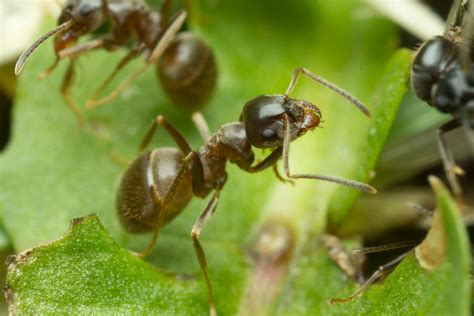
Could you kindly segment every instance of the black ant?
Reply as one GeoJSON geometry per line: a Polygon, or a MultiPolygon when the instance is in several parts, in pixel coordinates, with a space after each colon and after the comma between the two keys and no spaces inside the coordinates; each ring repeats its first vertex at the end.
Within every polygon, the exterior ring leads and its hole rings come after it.
{"type": "MultiPolygon", "coordinates": [[[[434,107],[440,112],[450,114],[454,117],[437,130],[437,140],[447,178],[454,194],[458,201],[462,203],[462,189],[455,174],[464,174],[463,170],[455,164],[453,157],[443,136],[448,132],[460,127],[464,127],[469,137],[469,141],[473,142],[472,128],[474,127],[474,63],[472,63],[472,36],[474,35],[473,12],[474,5],[465,0],[456,0],[453,4],[447,20],[445,34],[441,36],[437,36],[425,42],[418,50],[412,64],[411,77],[411,86],[417,97],[434,107]]],[[[363,293],[370,285],[384,277],[396,268],[415,246],[419,245],[422,241],[412,241],[365,248],[356,252],[360,254],[383,251],[406,247],[410,249],[384,265],[380,266],[353,294],[347,297],[332,299],[328,303],[342,303],[350,301],[363,293]]],[[[418,205],[410,205],[422,213],[433,216],[433,212],[418,205]]],[[[474,142],[470,146],[474,148],[474,142]]]]}
{"type": "Polygon", "coordinates": [[[437,36],[423,44],[418,51],[412,64],[411,77],[411,85],[413,90],[418,97],[441,112],[450,114],[454,117],[437,130],[437,140],[447,178],[455,196],[461,201],[462,190],[455,174],[463,175],[464,171],[456,165],[452,155],[444,138],[444,134],[457,128],[463,126],[467,132],[471,147],[474,148],[472,129],[474,125],[474,65],[471,60],[472,40],[474,29],[472,9],[467,7],[468,3],[462,0],[457,0],[453,5],[448,17],[445,35],[437,36]]]}
{"type": "Polygon", "coordinates": [[[151,140],[158,126],[163,127],[175,141],[179,148],[160,148],[140,154],[131,164],[123,177],[118,191],[117,202],[118,215],[124,227],[131,233],[154,231],[153,238],[148,246],[141,255],[143,257],[149,254],[157,240],[160,228],[177,216],[194,196],[205,198],[213,191],[213,196],[193,227],[191,235],[195,251],[208,288],[210,312],[215,315],[215,310],[211,285],[208,275],[205,255],[198,238],[202,230],[216,209],[220,194],[227,180],[226,164],[229,160],[245,172],[256,173],[275,166],[278,160],[282,157],[286,179],[310,179],[323,180],[336,183],[369,193],[376,193],[375,188],[363,183],[338,177],[315,174],[292,174],[289,169],[289,143],[320,125],[321,113],[318,107],[308,101],[290,98],[300,73],[333,90],[357,106],[365,115],[370,116],[369,110],[358,100],[346,91],[303,68],[298,68],[293,71],[290,84],[285,94],[267,95],[259,96],[249,101],[244,105],[239,121],[225,124],[207,140],[205,145],[197,150],[193,150],[178,130],[162,116],[158,116],[153,122],[140,145],[140,153],[144,150],[151,140]],[[253,148],[273,148],[272,152],[260,162],[256,163],[253,148]]]}
{"type": "Polygon", "coordinates": [[[132,39],[132,35],[137,36],[128,54],[116,65],[115,69],[87,102],[87,107],[92,108],[110,101],[151,65],[157,63],[158,76],[166,93],[177,105],[194,112],[199,111],[213,92],[216,83],[217,73],[215,59],[212,49],[190,32],[178,33],[186,18],[186,12],[182,11],[173,18],[171,12],[171,0],[164,0],[160,13],[150,10],[142,0],[68,0],[58,20],[59,25],[42,36],[23,52],[16,63],[15,74],[19,74],[28,58],[38,46],[51,36],[55,36],[54,47],[57,59],[41,76],[47,75],[56,67],[61,59],[68,57],[70,61],[61,86],[61,94],[80,122],[84,121],[83,114],[70,95],[70,88],[74,75],[74,63],[77,56],[91,50],[101,48],[110,51],[126,46],[132,39]],[[101,99],[95,99],[107,86],[121,69],[130,61],[143,54],[147,57],[144,66],[134,73],[107,96],[101,99]],[[98,36],[84,43],[77,43],[80,37],[93,32],[110,20],[114,26],[107,34],[98,36]]]}

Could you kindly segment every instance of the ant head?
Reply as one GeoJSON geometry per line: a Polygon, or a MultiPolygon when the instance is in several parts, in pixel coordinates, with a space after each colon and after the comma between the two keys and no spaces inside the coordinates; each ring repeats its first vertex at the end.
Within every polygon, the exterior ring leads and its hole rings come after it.
{"type": "Polygon", "coordinates": [[[223,125],[216,134],[216,143],[220,146],[220,151],[225,157],[231,161],[236,161],[248,158],[252,154],[252,150],[251,145],[248,140],[246,134],[245,130],[242,123],[235,122],[223,125]]]}
{"type": "Polygon", "coordinates": [[[102,23],[104,19],[104,5],[102,0],[69,0],[66,5],[61,14],[58,21],[58,26],[49,31],[38,39],[24,51],[17,61],[15,68],[15,74],[19,74],[22,70],[25,63],[31,54],[44,42],[50,37],[55,36],[55,50],[57,53],[71,44],[75,43],[81,35],[95,31],[102,23]]]}
{"type": "Polygon", "coordinates": [[[285,130],[285,121],[287,116],[290,125],[291,141],[302,135],[307,131],[313,129],[319,125],[321,118],[320,110],[316,106],[309,102],[301,100],[293,99],[285,95],[263,95],[248,101],[244,106],[240,119],[244,124],[247,136],[252,146],[259,148],[271,148],[283,145],[285,130]]]}
{"type": "Polygon", "coordinates": [[[57,23],[60,25],[70,20],[73,20],[73,25],[68,29],[56,36],[56,52],[66,47],[68,43],[76,40],[81,35],[92,32],[99,28],[104,20],[103,0],[69,0],[62,11],[57,23]]]}

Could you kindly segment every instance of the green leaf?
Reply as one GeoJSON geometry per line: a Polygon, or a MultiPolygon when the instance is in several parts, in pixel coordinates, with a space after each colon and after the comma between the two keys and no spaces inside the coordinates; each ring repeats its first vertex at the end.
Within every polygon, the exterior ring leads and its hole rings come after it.
{"type": "MultiPolygon", "coordinates": [[[[365,306],[366,311],[383,308],[388,313],[393,313],[402,310],[407,314],[470,315],[471,299],[471,259],[469,239],[460,210],[440,180],[434,177],[430,177],[430,181],[436,195],[438,219],[435,213],[432,228],[424,243],[431,238],[436,247],[431,248],[429,253],[425,253],[424,256],[429,256],[431,260],[437,261],[437,265],[428,270],[421,267],[419,263],[414,256],[407,257],[393,273],[389,275],[382,285],[373,286],[361,300],[365,306]],[[443,252],[440,237],[444,242],[446,247],[443,252]],[[440,224],[436,226],[438,220],[440,224]]],[[[416,250],[417,257],[420,261],[420,246],[416,250]]]]}
{"type": "Polygon", "coordinates": [[[184,314],[194,314],[198,311],[207,309],[207,304],[199,298],[206,294],[197,287],[195,282],[187,282],[173,276],[169,276],[159,273],[151,266],[122,248],[115,242],[100,223],[95,215],[82,218],[73,220],[67,234],[62,238],[26,251],[8,259],[8,276],[6,294],[10,312],[14,314],[66,314],[70,315],[99,314],[128,314],[132,313],[169,315],[184,314]],[[169,301],[173,301],[174,309],[170,308],[169,301]]]}
{"type": "MultiPolygon", "coordinates": [[[[396,36],[394,26],[357,1],[285,1],[277,5],[272,1],[234,1],[195,1],[190,28],[197,32],[215,49],[220,71],[219,83],[214,97],[204,112],[212,130],[227,122],[238,120],[242,105],[248,100],[261,94],[284,93],[294,67],[303,66],[347,89],[363,101],[370,100],[376,86],[385,86],[378,102],[367,102],[375,117],[371,121],[343,98],[302,77],[293,96],[313,102],[320,107],[324,118],[323,127],[291,143],[290,165],[293,172],[314,172],[366,181],[398,105],[397,99],[405,85],[408,57],[407,51],[398,53],[391,63],[398,65],[383,76],[387,60],[395,48],[396,36]]],[[[95,130],[79,129],[71,112],[63,103],[58,91],[65,68],[65,63],[43,82],[33,79],[54,60],[50,47],[44,45],[32,57],[20,79],[19,94],[15,107],[13,138],[7,152],[0,156],[0,177],[4,186],[0,192],[0,212],[14,248],[19,251],[56,238],[71,219],[95,212],[113,238],[126,249],[142,251],[150,240],[150,235],[134,236],[124,233],[115,215],[115,198],[117,187],[124,169],[113,162],[111,153],[132,159],[147,128],[156,115],[163,114],[180,129],[195,148],[202,144],[186,113],[179,112],[162,92],[150,70],[111,104],[85,114],[95,125],[95,130]]],[[[257,271],[249,262],[248,250],[255,246],[256,237],[269,222],[282,223],[289,237],[275,280],[265,311],[269,312],[278,307],[280,293],[289,291],[300,281],[293,268],[305,261],[312,267],[313,257],[325,251],[303,251],[325,228],[329,208],[334,208],[334,216],[342,218],[357,195],[334,184],[303,180],[293,186],[280,184],[270,170],[259,174],[247,174],[233,166],[228,167],[229,176],[216,212],[200,238],[207,256],[211,281],[214,286],[218,313],[225,315],[247,310],[246,295],[257,271]]],[[[198,313],[206,314],[206,288],[188,235],[206,201],[195,198],[177,218],[163,229],[156,248],[147,260],[164,271],[197,276],[197,281],[186,281],[191,291],[183,290],[183,297],[194,297],[198,300],[181,300],[180,292],[184,285],[177,281],[166,284],[168,293],[177,293],[166,301],[170,314],[195,307],[198,313]]],[[[95,51],[79,59],[77,79],[73,87],[73,97],[82,105],[123,55],[124,51],[112,52],[95,51]]],[[[326,278],[340,275],[333,264],[322,254],[312,283],[328,271],[326,278]]],[[[313,296],[314,284],[305,283],[299,290],[313,304],[323,307],[332,294],[313,296]]],[[[152,146],[176,146],[161,130],[154,139],[152,146]]],[[[143,64],[138,59],[120,75],[118,82],[143,64]]],[[[17,281],[36,288],[39,282],[19,276],[17,281]]],[[[332,282],[342,288],[353,287],[337,276],[332,282]]],[[[149,280],[166,279],[154,271],[149,280]]],[[[92,285],[82,290],[98,293],[92,285]]],[[[51,285],[51,293],[61,290],[51,285]]],[[[129,255],[122,251],[124,261],[129,255]]],[[[71,284],[80,280],[71,278],[71,284]]]]}
{"type": "MultiPolygon", "coordinates": [[[[328,315],[351,315],[355,314],[372,315],[469,315],[471,302],[471,276],[470,271],[471,263],[470,246],[466,230],[460,211],[445,188],[438,179],[431,177],[431,182],[437,198],[437,210],[440,214],[439,219],[440,225],[434,225],[430,233],[433,239],[433,247],[427,255],[433,260],[436,252],[442,253],[437,259],[439,265],[430,269],[422,268],[415,256],[413,251],[403,260],[401,264],[380,283],[371,285],[362,295],[349,302],[331,305],[325,302],[328,298],[341,297],[346,297],[354,293],[357,287],[344,285],[345,276],[335,266],[331,265],[326,250],[312,247],[305,250],[311,253],[306,257],[302,257],[294,268],[297,272],[285,294],[285,304],[280,304],[279,313],[285,315],[306,315],[310,312],[318,311],[317,314],[328,315]],[[446,241],[446,250],[443,256],[442,246],[439,242],[440,233],[446,241]]],[[[417,252],[417,257],[420,258],[419,246],[417,252]]]]}
{"type": "MultiPolygon", "coordinates": [[[[393,56],[388,65],[385,74],[381,79],[380,87],[375,95],[372,99],[372,104],[374,120],[369,127],[364,129],[365,137],[358,137],[359,141],[355,143],[353,152],[357,155],[354,159],[351,177],[363,177],[368,178],[368,174],[375,168],[376,161],[389,132],[396,115],[399,106],[404,96],[408,86],[412,53],[406,50],[401,50],[393,56]]],[[[339,190],[332,198],[330,204],[330,223],[337,226],[347,213],[347,212],[359,194],[352,190],[339,190]]]]}

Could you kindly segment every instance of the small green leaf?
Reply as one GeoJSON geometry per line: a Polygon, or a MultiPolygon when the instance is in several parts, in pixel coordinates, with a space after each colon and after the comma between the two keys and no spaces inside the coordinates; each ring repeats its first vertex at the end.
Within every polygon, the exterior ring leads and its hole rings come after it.
{"type": "Polygon", "coordinates": [[[62,238],[26,251],[8,259],[8,274],[7,285],[5,290],[10,312],[14,314],[50,314],[86,315],[97,314],[152,314],[168,315],[205,313],[208,305],[199,297],[206,294],[197,287],[195,281],[183,281],[178,278],[160,273],[152,266],[120,247],[111,237],[100,223],[96,214],[82,218],[73,220],[67,234],[62,238]]]}
{"type": "Polygon", "coordinates": [[[280,315],[306,315],[310,313],[325,315],[378,315],[382,314],[391,315],[469,315],[471,302],[470,250],[467,233],[459,210],[447,191],[439,180],[431,180],[437,199],[437,212],[441,212],[440,216],[446,236],[446,255],[440,266],[432,271],[422,268],[412,252],[403,260],[401,264],[380,283],[374,284],[360,296],[349,302],[327,305],[326,300],[337,297],[346,297],[354,293],[358,286],[349,281],[328,257],[326,249],[319,249],[309,245],[305,250],[308,255],[299,259],[294,269],[294,276],[284,294],[286,299],[284,304],[280,304],[278,310],[280,315]]]}
{"type": "MultiPolygon", "coordinates": [[[[440,256],[436,258],[430,258],[438,264],[430,269],[422,268],[412,251],[402,262],[382,283],[373,285],[359,298],[343,305],[365,314],[376,314],[381,313],[393,315],[399,314],[410,315],[470,315],[471,299],[470,247],[466,229],[459,209],[442,183],[436,177],[429,177],[437,199],[437,212],[440,212],[439,221],[441,225],[436,225],[436,215],[433,221],[433,226],[423,244],[431,237],[438,243],[433,244],[438,249],[431,249],[433,253],[424,253],[428,256],[440,256]],[[440,239],[445,239],[444,247],[440,239]],[[446,247],[446,252],[438,248],[446,247]]],[[[415,250],[419,259],[420,245],[415,250]]],[[[341,292],[340,296],[345,296],[341,292]]]]}
{"type": "MultiPolygon", "coordinates": [[[[361,127],[364,131],[366,137],[361,137],[355,138],[359,141],[354,141],[354,147],[358,149],[353,151],[358,156],[353,158],[354,163],[353,172],[349,177],[363,179],[368,179],[375,166],[379,154],[386,139],[396,115],[399,106],[403,98],[408,87],[409,78],[412,56],[412,52],[405,50],[401,50],[394,55],[388,64],[385,74],[381,79],[378,91],[373,97],[371,103],[373,111],[373,123],[367,128],[361,127]]],[[[359,194],[359,193],[353,190],[344,189],[337,192],[332,198],[330,203],[329,220],[330,224],[337,226],[347,213],[347,212],[359,194]]]]}

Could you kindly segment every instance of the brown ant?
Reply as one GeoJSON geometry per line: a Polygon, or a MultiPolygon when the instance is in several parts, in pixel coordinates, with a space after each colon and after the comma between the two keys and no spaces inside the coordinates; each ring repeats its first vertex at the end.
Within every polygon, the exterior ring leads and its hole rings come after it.
{"type": "Polygon", "coordinates": [[[134,44],[127,55],[116,65],[115,69],[87,102],[88,108],[92,108],[110,101],[151,65],[157,63],[157,72],[165,91],[174,103],[188,110],[195,112],[200,110],[214,90],[217,74],[215,59],[212,49],[190,32],[178,33],[186,18],[186,12],[182,11],[173,18],[171,12],[171,0],[165,0],[159,13],[150,10],[142,0],[68,0],[58,20],[59,25],[42,36],[23,52],[16,63],[15,72],[18,76],[26,61],[36,48],[51,36],[55,36],[54,45],[56,60],[42,75],[47,75],[56,67],[61,59],[68,57],[70,61],[61,86],[61,94],[80,122],[84,122],[84,115],[70,95],[70,88],[74,75],[74,63],[77,56],[94,49],[102,48],[111,51],[127,45],[132,39],[132,35],[136,36],[134,44]],[[134,73],[107,96],[101,99],[95,99],[107,86],[121,69],[129,62],[143,53],[146,57],[146,64],[134,73]],[[77,43],[80,37],[95,31],[111,19],[113,27],[108,34],[98,36],[84,43],[77,43]]]}
{"type": "Polygon", "coordinates": [[[318,107],[305,100],[294,99],[289,96],[293,90],[300,74],[304,74],[313,80],[333,90],[350,101],[369,117],[370,111],[358,100],[346,91],[303,68],[296,68],[293,73],[290,84],[285,94],[259,96],[249,101],[244,105],[239,121],[225,124],[207,140],[206,144],[194,152],[180,132],[169,123],[163,116],[159,116],[153,121],[140,146],[140,153],[144,150],[151,140],[158,126],[163,127],[175,141],[179,148],[160,148],[140,154],[131,164],[122,179],[117,196],[117,205],[118,215],[125,229],[133,233],[153,231],[154,235],[150,243],[141,255],[143,257],[149,254],[157,240],[160,228],[177,216],[194,196],[205,198],[213,191],[213,196],[193,227],[191,235],[195,251],[208,288],[210,312],[215,315],[215,310],[211,285],[208,275],[205,255],[198,238],[202,230],[216,209],[220,194],[227,179],[226,164],[229,160],[245,172],[257,173],[275,165],[282,156],[286,179],[318,179],[336,183],[369,193],[376,193],[375,188],[363,183],[338,177],[315,174],[291,174],[288,163],[290,142],[319,126],[321,113],[318,107]],[[273,148],[272,152],[259,163],[255,163],[253,148],[273,148]]]}

